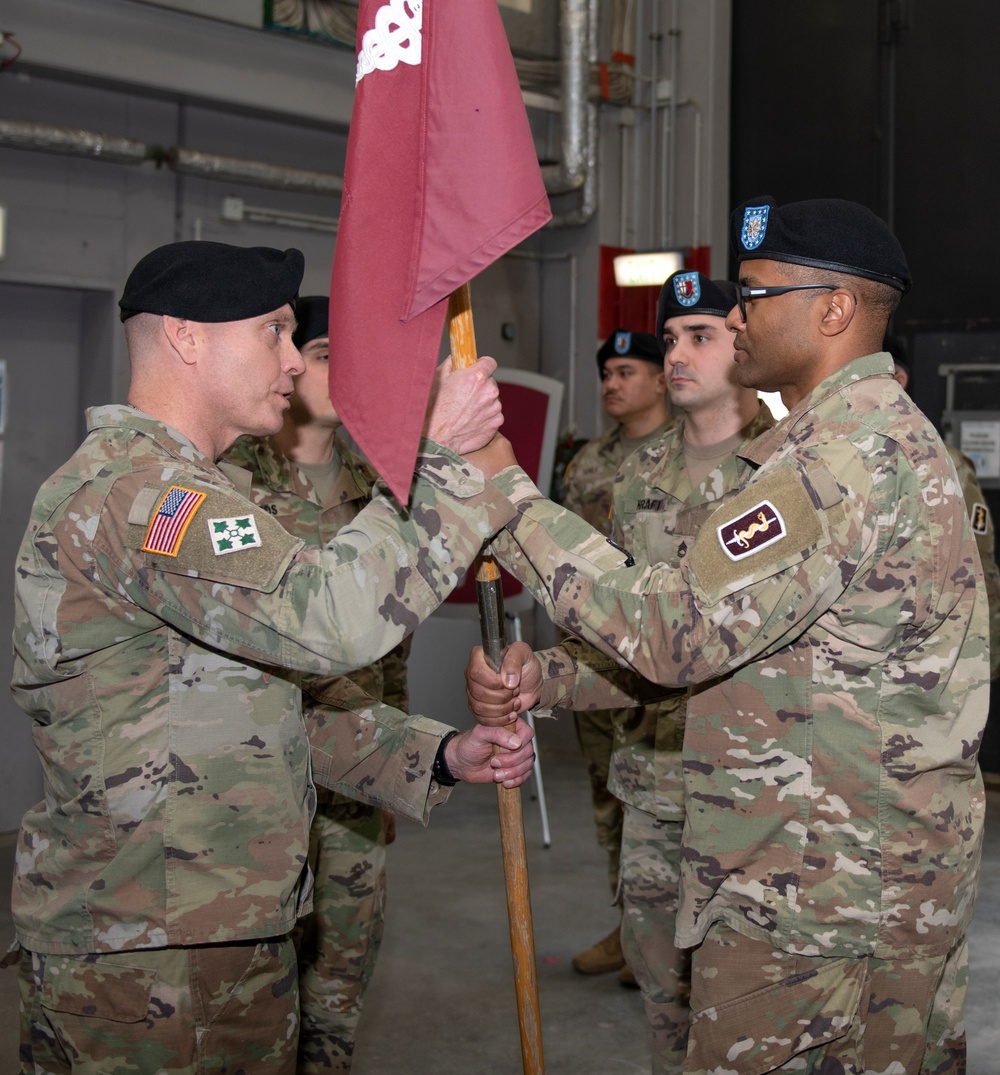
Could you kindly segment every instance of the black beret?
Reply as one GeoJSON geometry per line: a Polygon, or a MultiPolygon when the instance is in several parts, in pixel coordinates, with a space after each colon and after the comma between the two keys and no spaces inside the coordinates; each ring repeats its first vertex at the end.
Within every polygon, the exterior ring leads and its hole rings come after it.
{"type": "Polygon", "coordinates": [[[184,241],[159,247],[141,259],[129,274],[119,305],[122,322],[139,312],[179,317],[202,322],[223,322],[243,320],[262,315],[288,304],[294,304],[304,271],[304,256],[298,249],[279,250],[265,247],[242,247],[207,241],[184,241]]]}
{"type": "Polygon", "coordinates": [[[825,269],[882,282],[904,293],[910,289],[911,279],[905,256],[898,241],[882,219],[861,204],[841,199],[816,199],[777,206],[772,197],[763,196],[746,202],[734,211],[731,218],[731,242],[737,261],[759,258],[825,269]]]}
{"type": "Polygon", "coordinates": [[[662,367],[664,362],[663,348],[655,336],[649,333],[633,332],[619,327],[606,340],[597,353],[597,365],[602,371],[606,360],[613,358],[638,358],[655,364],[662,367]]]}
{"type": "Polygon", "coordinates": [[[714,281],[696,271],[680,271],[671,275],[664,284],[660,292],[657,316],[657,335],[662,338],[664,324],[669,318],[693,314],[703,314],[724,318],[736,304],[736,285],[728,281],[714,281]]]}
{"type": "Polygon", "coordinates": [[[329,307],[330,301],[328,296],[305,296],[298,299],[295,307],[297,323],[292,339],[295,346],[300,349],[312,340],[329,335],[329,307]]]}

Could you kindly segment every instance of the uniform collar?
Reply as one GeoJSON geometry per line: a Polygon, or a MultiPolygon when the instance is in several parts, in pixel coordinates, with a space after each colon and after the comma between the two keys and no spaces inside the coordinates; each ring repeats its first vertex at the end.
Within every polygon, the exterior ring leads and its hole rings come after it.
{"type": "Polygon", "coordinates": [[[757,465],[761,465],[777,451],[788,437],[792,429],[810,412],[816,409],[831,397],[839,393],[848,386],[862,379],[875,376],[892,375],[893,367],[892,357],[885,352],[879,352],[849,361],[819,384],[778,423],[738,454],[757,465]]]}
{"type": "Polygon", "coordinates": [[[90,408],[85,411],[88,433],[101,429],[127,429],[150,438],[160,448],[168,454],[189,463],[215,468],[216,464],[183,434],[156,418],[134,407],[123,404],[114,404],[90,408]]]}
{"type": "MultiPolygon", "coordinates": [[[[687,484],[683,446],[684,419],[680,418],[670,430],[670,435],[666,440],[666,449],[662,458],[650,469],[649,480],[654,487],[679,499],[689,499],[691,494],[687,484]],[[670,491],[684,488],[684,496],[670,491]]],[[[748,424],[740,430],[743,444],[733,456],[745,456],[743,446],[750,443],[774,426],[774,419],[766,403],[761,401],[757,412],[748,424]]]]}
{"type": "Polygon", "coordinates": [[[327,509],[341,504],[366,498],[375,475],[365,476],[362,461],[338,445],[333,449],[340,454],[343,464],[338,473],[332,490],[322,503],[312,482],[302,468],[283,454],[269,437],[253,440],[253,449],[256,459],[258,471],[264,483],[274,490],[281,491],[289,488],[298,496],[327,509]]]}
{"type": "Polygon", "coordinates": [[[661,436],[673,427],[676,423],[673,416],[669,416],[666,420],[644,437],[626,439],[623,434],[623,427],[620,422],[608,433],[606,442],[602,445],[602,451],[610,451],[625,443],[637,445],[642,445],[653,441],[661,436]]]}

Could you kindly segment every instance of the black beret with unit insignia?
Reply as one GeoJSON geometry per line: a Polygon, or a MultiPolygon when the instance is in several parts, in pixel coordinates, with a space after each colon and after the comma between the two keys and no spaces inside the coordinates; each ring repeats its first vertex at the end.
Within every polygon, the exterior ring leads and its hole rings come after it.
{"type": "Polygon", "coordinates": [[[610,335],[597,352],[597,362],[599,369],[603,370],[606,361],[613,358],[635,358],[647,361],[662,367],[664,362],[663,348],[656,336],[648,333],[633,332],[619,327],[610,335]]]}
{"type": "Polygon", "coordinates": [[[905,294],[911,287],[910,272],[901,246],[885,222],[869,209],[857,203],[839,199],[815,199],[778,206],[772,197],[762,196],[746,202],[734,211],[731,218],[731,241],[736,260],[763,259],[825,269],[882,282],[905,294]]]}
{"type": "Polygon", "coordinates": [[[657,335],[662,338],[664,322],[673,317],[695,314],[705,314],[724,318],[736,304],[736,284],[722,280],[712,280],[697,271],[680,271],[671,275],[664,284],[660,292],[657,316],[657,335]]]}
{"type": "Polygon", "coordinates": [[[298,350],[314,339],[329,336],[329,298],[325,296],[306,296],[298,299],[295,307],[297,326],[292,338],[294,344],[298,350]]]}
{"type": "Polygon", "coordinates": [[[265,247],[242,247],[207,241],[184,241],[159,247],[141,259],[129,274],[119,305],[122,322],[139,313],[151,313],[214,323],[244,320],[262,315],[288,304],[294,304],[304,272],[304,258],[302,252],[293,248],[284,251],[265,247]]]}

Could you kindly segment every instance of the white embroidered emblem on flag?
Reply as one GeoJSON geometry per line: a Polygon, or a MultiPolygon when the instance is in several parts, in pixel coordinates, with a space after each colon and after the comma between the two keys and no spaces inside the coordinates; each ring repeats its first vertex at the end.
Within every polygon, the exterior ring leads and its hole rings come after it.
{"type": "Polygon", "coordinates": [[[244,549],[262,546],[262,541],[258,532],[253,515],[238,517],[208,519],[209,532],[215,555],[223,555],[244,549]]]}
{"type": "Polygon", "coordinates": [[[375,70],[390,71],[400,63],[416,66],[421,62],[422,0],[390,0],[376,11],[375,27],[365,32],[358,55],[356,74],[356,86],[367,73],[375,70]]]}

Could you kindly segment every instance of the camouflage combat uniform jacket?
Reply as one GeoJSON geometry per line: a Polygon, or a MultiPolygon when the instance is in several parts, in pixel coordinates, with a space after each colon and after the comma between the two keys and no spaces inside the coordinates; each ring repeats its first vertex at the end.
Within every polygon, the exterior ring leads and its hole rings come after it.
{"type": "MultiPolygon", "coordinates": [[[[718,919],[746,935],[803,955],[846,957],[948,952],[968,928],[976,894],[984,815],[983,785],[976,758],[988,708],[987,617],[979,558],[954,469],[935,430],[893,380],[887,354],[855,359],[817,386],[785,419],[743,451],[749,484],[710,518],[679,568],[635,564],[570,514],[541,498],[523,473],[512,467],[494,479],[520,503],[519,516],[493,544],[502,561],[544,601],[554,619],[639,672],[668,685],[699,684],[690,699],[684,754],[686,818],[678,944],[695,946],[718,919]]],[[[610,686],[601,704],[621,704],[618,689],[610,686]]],[[[556,688],[543,695],[543,705],[561,704],[556,688]]]]}
{"type": "Polygon", "coordinates": [[[946,445],[956,469],[978,547],[983,568],[984,586],[989,608],[990,668],[991,679],[996,679],[1000,674],[1000,568],[997,564],[995,542],[995,525],[980,484],[972,460],[953,445],[946,445]]]}
{"type": "Polygon", "coordinates": [[[110,406],[90,411],[88,439],[39,492],[16,565],[13,692],[30,717],[44,770],[45,798],[24,816],[17,852],[12,907],[19,943],[38,953],[77,953],[216,943],[284,935],[308,906],[310,881],[305,867],[314,796],[310,774],[310,746],[316,782],[353,789],[355,796],[419,820],[445,795],[428,774],[445,725],[422,718],[402,719],[355,688],[338,702],[353,718],[312,721],[308,740],[301,710],[300,673],[340,676],[387,651],[441,602],[486,537],[510,518],[513,508],[480,474],[444,449],[424,441],[409,510],[401,517],[379,496],[328,549],[307,548],[231,483],[250,478],[244,471],[221,469],[178,432],[128,406],[110,406]]]}
{"type": "MultiPolygon", "coordinates": [[[[613,537],[644,563],[665,563],[677,569],[710,514],[739,488],[737,457],[731,454],[696,489],[691,486],[684,461],[682,421],[656,440],[648,443],[627,458],[616,476],[613,488],[613,537]]],[[[675,691],[659,702],[616,711],[615,743],[608,788],[619,799],[662,820],[682,820],[684,809],[680,751],[683,740],[687,691],[675,691]]],[[[762,404],[755,418],[741,431],[745,441],[752,440],[775,424],[767,405],[762,404]]],[[[546,662],[552,671],[555,654],[546,662]]]]}
{"type": "MultiPolygon", "coordinates": [[[[369,503],[377,476],[363,459],[338,445],[335,449],[341,461],[334,487],[323,501],[307,475],[265,438],[241,437],[225,455],[225,461],[249,471],[252,478],[249,499],[269,513],[289,532],[311,546],[324,546],[369,503]]],[[[350,673],[350,682],[375,699],[405,710],[407,694],[405,652],[409,647],[409,638],[384,657],[350,673]]],[[[339,676],[335,680],[315,681],[309,684],[314,692],[330,697],[350,688],[339,676]]],[[[353,802],[346,796],[328,792],[328,801],[342,803],[353,802]]],[[[308,692],[305,699],[307,720],[313,713],[308,692]]]]}
{"type": "MultiPolygon", "coordinates": [[[[569,463],[565,475],[563,504],[604,534],[610,533],[612,510],[612,482],[621,464],[635,448],[635,441],[631,446],[622,439],[620,424],[608,430],[599,437],[584,444],[569,463]]],[[[660,437],[675,422],[672,418],[650,434],[648,440],[660,437]]]]}

